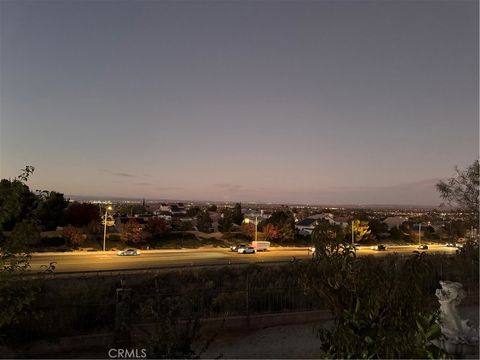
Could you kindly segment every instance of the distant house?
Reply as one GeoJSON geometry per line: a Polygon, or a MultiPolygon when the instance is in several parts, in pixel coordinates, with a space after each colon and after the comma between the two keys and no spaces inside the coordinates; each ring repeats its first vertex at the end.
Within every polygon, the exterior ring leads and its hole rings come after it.
{"type": "Polygon", "coordinates": [[[313,218],[307,218],[300,221],[295,224],[295,229],[302,235],[310,235],[319,222],[319,219],[313,218]]]}
{"type": "Polygon", "coordinates": [[[165,203],[161,203],[159,208],[158,211],[160,212],[167,213],[171,213],[171,209],[170,205],[169,205],[165,203]]]}
{"type": "Polygon", "coordinates": [[[186,210],[182,203],[178,203],[180,204],[174,204],[170,206],[172,216],[173,215],[186,215],[186,210]]]}
{"type": "Polygon", "coordinates": [[[408,218],[399,216],[396,216],[392,217],[388,217],[382,221],[382,222],[388,226],[388,230],[390,230],[395,227],[397,228],[405,222],[408,221],[408,218]]]}
{"type": "Polygon", "coordinates": [[[318,214],[312,215],[307,218],[311,219],[315,219],[320,220],[320,219],[333,220],[333,214],[329,213],[322,213],[318,214]]]}
{"type": "Polygon", "coordinates": [[[320,214],[316,214],[299,221],[295,225],[295,229],[302,235],[310,235],[314,229],[320,222],[320,221],[324,220],[328,221],[331,225],[335,225],[345,227],[349,225],[349,217],[335,217],[330,213],[322,213],[320,214]]]}

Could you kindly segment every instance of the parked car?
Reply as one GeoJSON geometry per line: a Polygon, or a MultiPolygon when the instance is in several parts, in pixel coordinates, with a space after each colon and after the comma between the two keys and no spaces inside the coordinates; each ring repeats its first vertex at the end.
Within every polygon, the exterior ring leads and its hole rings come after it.
{"type": "Polygon", "coordinates": [[[316,247],[309,247],[307,250],[309,253],[314,254],[316,249],[314,248],[316,247]]]}
{"type": "Polygon", "coordinates": [[[118,254],[120,256],[135,256],[140,255],[140,251],[136,249],[125,249],[127,250],[119,251],[118,254]]]}
{"type": "Polygon", "coordinates": [[[461,243],[457,243],[456,242],[455,247],[459,249],[462,248],[463,248],[464,245],[461,243]]]}
{"type": "Polygon", "coordinates": [[[241,245],[235,245],[230,247],[230,250],[233,252],[238,252],[239,249],[243,248],[247,248],[247,245],[243,244],[239,244],[241,245]]]}
{"type": "Polygon", "coordinates": [[[256,252],[255,248],[254,248],[250,246],[249,247],[243,248],[239,248],[237,252],[243,254],[254,254],[256,252]]]}
{"type": "Polygon", "coordinates": [[[351,249],[355,249],[355,250],[359,248],[357,247],[361,246],[357,243],[352,243],[354,244],[349,244],[345,246],[351,249]]]}
{"type": "Polygon", "coordinates": [[[419,245],[418,248],[418,250],[428,250],[428,245],[422,244],[424,245],[419,245]]]}
{"type": "Polygon", "coordinates": [[[451,242],[447,242],[445,245],[445,246],[450,247],[455,247],[455,243],[451,242]]]}
{"type": "Polygon", "coordinates": [[[384,251],[386,250],[386,246],[382,244],[378,244],[380,245],[371,246],[373,247],[371,249],[375,251],[384,251]]]}

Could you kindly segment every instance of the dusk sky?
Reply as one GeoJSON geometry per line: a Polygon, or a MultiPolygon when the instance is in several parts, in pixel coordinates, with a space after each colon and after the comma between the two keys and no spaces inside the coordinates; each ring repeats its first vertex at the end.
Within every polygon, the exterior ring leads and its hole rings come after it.
{"type": "Polygon", "coordinates": [[[0,1],[0,6],[0,142],[1,178],[15,177],[25,165],[35,165],[36,171],[29,184],[32,189],[56,190],[70,195],[105,195],[159,199],[280,202],[319,204],[408,204],[437,205],[441,202],[433,186],[439,179],[451,176],[455,165],[464,167],[479,157],[478,80],[478,1],[196,1],[0,1]]]}

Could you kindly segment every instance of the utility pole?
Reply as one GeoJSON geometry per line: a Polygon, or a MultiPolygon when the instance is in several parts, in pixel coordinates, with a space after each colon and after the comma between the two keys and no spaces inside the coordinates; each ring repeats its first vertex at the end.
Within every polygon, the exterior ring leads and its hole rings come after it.
{"type": "Polygon", "coordinates": [[[418,232],[419,245],[421,245],[421,223],[419,223],[419,234],[418,232]]]}
{"type": "Polygon", "coordinates": [[[255,241],[257,241],[257,239],[258,233],[257,235],[258,229],[258,218],[256,215],[255,220],[255,241]]]}
{"type": "Polygon", "coordinates": [[[352,247],[354,244],[354,237],[355,239],[354,230],[354,220],[352,219],[351,227],[352,239],[352,247]]]}
{"type": "Polygon", "coordinates": [[[108,210],[112,210],[112,207],[110,206],[106,206],[105,210],[104,221],[104,226],[103,243],[103,251],[106,251],[106,236],[107,222],[108,210]]]}

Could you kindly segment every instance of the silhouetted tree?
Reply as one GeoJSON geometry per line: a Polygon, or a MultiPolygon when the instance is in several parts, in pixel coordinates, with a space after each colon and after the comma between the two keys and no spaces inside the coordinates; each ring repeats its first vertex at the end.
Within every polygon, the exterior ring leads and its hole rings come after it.
{"type": "Polygon", "coordinates": [[[122,226],[122,237],[126,242],[131,243],[136,243],[140,242],[142,238],[141,233],[141,228],[137,221],[133,219],[130,219],[127,223],[122,226]]]}
{"type": "Polygon", "coordinates": [[[233,222],[238,225],[241,225],[244,219],[241,208],[241,204],[240,203],[236,203],[233,210],[233,222]]]}
{"type": "MultiPolygon", "coordinates": [[[[32,311],[30,307],[35,301],[37,289],[31,281],[24,281],[20,275],[29,269],[31,235],[36,238],[39,233],[35,226],[34,219],[24,218],[21,224],[17,223],[18,227],[11,238],[2,238],[0,242],[0,338],[4,338],[9,326],[26,319],[30,316],[32,311]]],[[[0,229],[5,223],[21,214],[24,204],[24,196],[27,188],[25,184],[35,169],[28,165],[14,181],[7,180],[2,182],[3,187],[0,191],[0,229]]],[[[0,230],[0,237],[3,236],[0,230]]]]}
{"type": "Polygon", "coordinates": [[[36,245],[40,242],[41,234],[40,229],[36,221],[32,220],[25,220],[16,223],[10,236],[9,240],[14,244],[18,244],[18,246],[29,246],[36,245]]]}
{"type": "Polygon", "coordinates": [[[160,218],[150,218],[146,224],[144,228],[145,231],[155,238],[158,238],[168,233],[170,229],[170,227],[164,219],[160,218]]]}
{"type": "Polygon", "coordinates": [[[249,237],[249,238],[253,240],[255,236],[255,224],[251,223],[243,223],[241,226],[242,233],[249,237]]]}
{"type": "Polygon", "coordinates": [[[194,206],[186,210],[186,215],[190,217],[194,217],[198,216],[201,212],[201,211],[200,207],[196,206],[194,206]]]}
{"type": "Polygon", "coordinates": [[[204,232],[209,232],[211,229],[212,225],[212,221],[208,212],[209,211],[203,211],[198,218],[197,225],[198,230],[204,232]]]}
{"type": "Polygon", "coordinates": [[[213,204],[209,206],[207,210],[209,211],[216,212],[217,210],[217,205],[213,204]]]}
{"type": "Polygon", "coordinates": [[[441,198],[445,200],[451,206],[456,207],[469,214],[469,222],[476,224],[478,223],[479,215],[479,197],[480,193],[479,182],[480,170],[479,162],[478,159],[465,169],[461,170],[457,167],[455,167],[455,176],[452,177],[445,181],[441,181],[435,185],[440,194],[441,198]]]}
{"type": "Polygon", "coordinates": [[[29,187],[25,183],[29,175],[33,173],[34,169],[32,166],[27,166],[17,178],[12,180],[2,179],[0,182],[0,230],[11,231],[17,222],[27,219],[32,218],[37,205],[38,199],[36,195],[30,191],[29,187]]]}
{"type": "Polygon", "coordinates": [[[53,191],[43,191],[40,196],[40,201],[35,213],[37,218],[43,226],[46,231],[55,230],[57,226],[62,226],[65,222],[64,209],[68,206],[68,201],[65,199],[63,194],[53,191]]]}
{"type": "Polygon", "coordinates": [[[388,231],[388,226],[377,218],[376,218],[369,220],[368,227],[372,235],[376,238],[378,238],[381,234],[389,232],[388,231]]]}
{"type": "Polygon", "coordinates": [[[65,212],[66,223],[77,227],[86,226],[93,221],[100,222],[100,211],[97,205],[93,204],[85,203],[81,203],[75,202],[68,206],[65,212]]]}
{"type": "Polygon", "coordinates": [[[272,224],[268,223],[263,229],[263,233],[266,241],[270,241],[277,240],[279,236],[279,232],[276,226],[272,224]]]}
{"type": "Polygon", "coordinates": [[[222,217],[219,221],[219,230],[223,232],[230,232],[232,228],[233,224],[233,213],[232,211],[227,209],[222,215],[222,217]]]}
{"type": "Polygon", "coordinates": [[[67,225],[69,226],[64,227],[62,231],[62,236],[67,240],[69,244],[75,247],[76,247],[82,243],[83,239],[82,234],[79,230],[79,229],[71,225],[67,225]]]}

